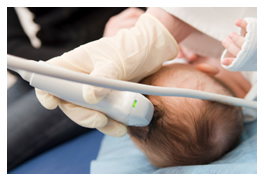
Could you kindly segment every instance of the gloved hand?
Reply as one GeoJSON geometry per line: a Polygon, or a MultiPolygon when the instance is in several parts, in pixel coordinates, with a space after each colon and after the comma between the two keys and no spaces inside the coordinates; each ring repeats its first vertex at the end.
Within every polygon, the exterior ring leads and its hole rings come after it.
{"type": "MultiPolygon", "coordinates": [[[[123,29],[118,32],[116,36],[108,38],[102,38],[98,40],[81,46],[69,52],[65,53],[61,56],[50,59],[48,63],[79,72],[90,74],[96,76],[122,80],[138,82],[145,77],[157,71],[161,67],[163,62],[169,60],[173,59],[177,56],[178,50],[178,46],[176,41],[162,23],[150,14],[146,13],[139,18],[134,28],[128,29],[123,29]]],[[[116,121],[106,117],[105,115],[97,111],[87,109],[59,99],[43,91],[36,89],[37,98],[44,107],[48,109],[55,109],[59,105],[60,109],[71,119],[78,124],[85,127],[96,128],[100,131],[106,134],[117,137],[124,136],[127,132],[126,126],[116,121]]],[[[110,89],[101,88],[88,85],[83,85],[83,97],[88,103],[93,104],[97,103],[109,93],[110,89]]]]}

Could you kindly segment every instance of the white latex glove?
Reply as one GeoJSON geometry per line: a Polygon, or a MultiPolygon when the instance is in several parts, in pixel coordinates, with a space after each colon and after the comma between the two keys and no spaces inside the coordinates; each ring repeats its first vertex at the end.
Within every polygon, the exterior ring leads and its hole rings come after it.
{"type": "MultiPolygon", "coordinates": [[[[161,68],[163,62],[169,60],[173,59],[177,56],[178,50],[178,46],[176,41],[162,23],[150,14],[146,13],[139,18],[134,28],[128,29],[123,29],[118,32],[116,36],[108,38],[104,38],[81,46],[69,52],[63,54],[62,56],[56,57],[47,62],[71,70],[90,74],[96,76],[129,81],[135,81],[137,82],[161,68]]],[[[106,134],[117,137],[124,136],[127,132],[127,127],[124,125],[107,117],[103,114],[97,111],[91,110],[81,107],[75,105],[59,99],[43,91],[36,90],[37,97],[43,106],[48,109],[55,109],[59,105],[60,109],[71,119],[78,124],[85,127],[96,128],[100,131],[106,134]]],[[[109,93],[110,89],[101,88],[88,85],[83,85],[83,96],[86,101],[91,104],[95,104],[105,97],[109,93]]]]}

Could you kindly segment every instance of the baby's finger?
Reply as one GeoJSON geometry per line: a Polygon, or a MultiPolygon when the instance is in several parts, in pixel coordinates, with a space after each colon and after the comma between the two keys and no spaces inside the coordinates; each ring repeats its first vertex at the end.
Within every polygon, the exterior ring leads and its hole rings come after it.
{"type": "Polygon", "coordinates": [[[247,22],[245,20],[239,19],[234,23],[237,25],[237,26],[245,30],[246,32],[247,22]]]}
{"type": "Polygon", "coordinates": [[[229,34],[229,38],[232,39],[235,44],[236,44],[240,49],[245,41],[245,37],[241,36],[234,32],[232,32],[229,34]]]}
{"type": "Polygon", "coordinates": [[[227,38],[222,41],[222,45],[228,50],[228,52],[234,56],[236,56],[241,49],[233,42],[229,39],[227,38]]]}
{"type": "Polygon", "coordinates": [[[235,58],[226,58],[222,60],[222,64],[226,66],[227,66],[231,65],[234,59],[235,58]]]}

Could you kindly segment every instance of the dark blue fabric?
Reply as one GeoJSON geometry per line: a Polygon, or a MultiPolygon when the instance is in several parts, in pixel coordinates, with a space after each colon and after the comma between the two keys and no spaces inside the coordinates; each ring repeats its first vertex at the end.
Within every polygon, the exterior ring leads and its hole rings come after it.
{"type": "Polygon", "coordinates": [[[28,82],[25,81],[21,78],[19,76],[16,82],[7,92],[7,170],[8,172],[29,160],[59,145],[90,131],[92,130],[78,125],[72,121],[58,108],[54,110],[47,110],[40,104],[37,98],[33,87],[29,86],[28,82]]]}
{"type": "Polygon", "coordinates": [[[14,169],[7,174],[86,174],[90,173],[90,161],[96,159],[100,146],[103,135],[102,133],[96,130],[92,130],[76,138],[58,146],[36,157],[14,169]]]}

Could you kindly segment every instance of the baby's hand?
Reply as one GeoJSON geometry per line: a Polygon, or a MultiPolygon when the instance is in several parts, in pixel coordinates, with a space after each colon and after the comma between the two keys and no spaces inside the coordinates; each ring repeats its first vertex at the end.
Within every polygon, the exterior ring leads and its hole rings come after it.
{"type": "MultiPolygon", "coordinates": [[[[225,58],[222,60],[222,64],[228,66],[231,64],[241,49],[242,46],[245,41],[245,37],[237,34],[238,33],[232,32],[229,34],[229,38],[225,38],[222,42],[222,45],[227,49],[229,53],[233,55],[235,57],[231,57],[225,58]]],[[[235,24],[239,27],[245,30],[246,32],[247,22],[244,20],[238,19],[235,24]]]]}

